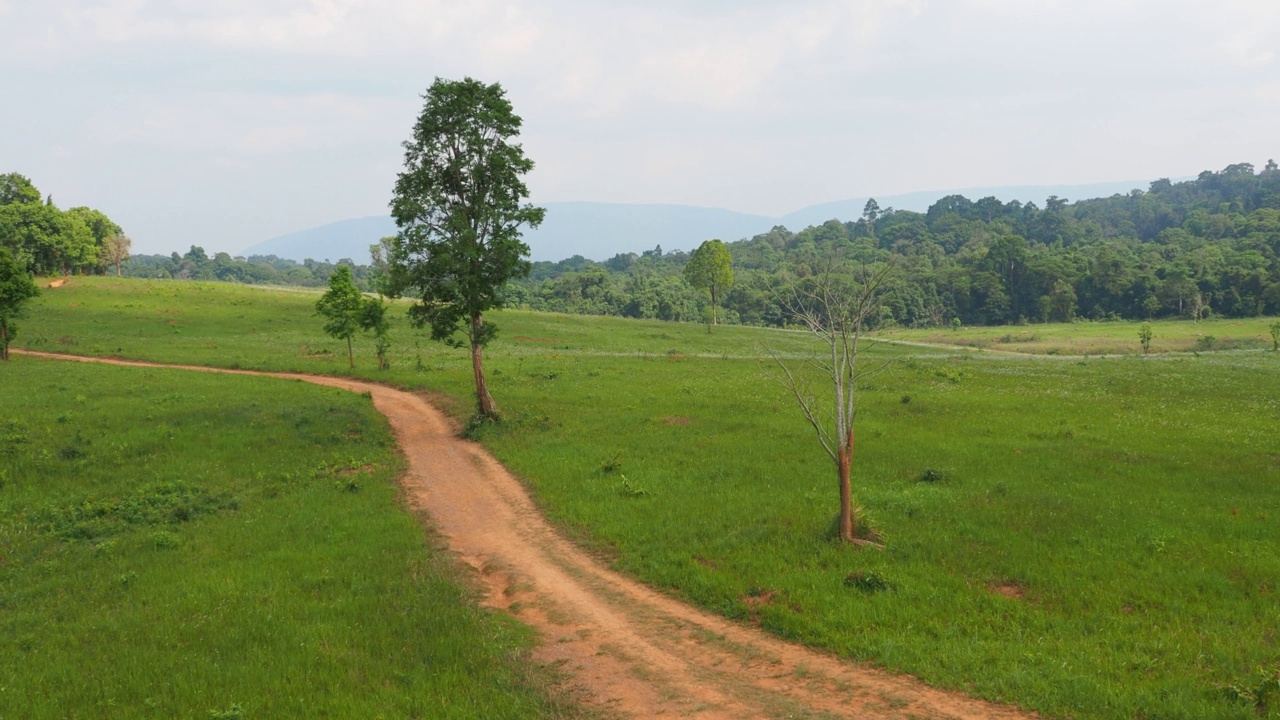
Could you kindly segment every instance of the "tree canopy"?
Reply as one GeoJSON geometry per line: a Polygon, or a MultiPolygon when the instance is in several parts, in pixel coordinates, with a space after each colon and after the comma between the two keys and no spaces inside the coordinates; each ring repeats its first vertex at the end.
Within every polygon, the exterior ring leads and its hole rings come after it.
{"type": "Polygon", "coordinates": [[[492,417],[498,410],[487,390],[482,367],[482,349],[493,336],[496,329],[482,318],[486,311],[504,305],[506,283],[529,272],[528,247],[521,239],[521,227],[538,227],[546,211],[525,202],[529,194],[523,178],[534,166],[514,140],[522,124],[500,86],[466,78],[458,82],[437,78],[423,97],[425,103],[409,138],[404,144],[404,169],[397,177],[390,209],[400,231],[392,244],[388,288],[394,294],[413,294],[417,299],[408,313],[416,326],[430,326],[432,339],[460,345],[454,336],[461,331],[471,348],[479,414],[492,417]]]}
{"type": "MultiPolygon", "coordinates": [[[[940,199],[923,213],[883,208],[869,201],[861,217],[851,221],[833,220],[795,232],[783,227],[727,244],[736,283],[719,304],[722,321],[776,326],[795,322],[779,305],[771,289],[794,278],[814,275],[833,251],[872,264],[893,259],[898,268],[889,284],[883,319],[909,327],[1000,324],[1021,322],[1221,316],[1236,317],[1280,314],[1280,172],[1272,162],[1259,171],[1244,162],[1184,182],[1154,181],[1147,190],[1073,202],[1049,197],[1044,206],[988,197],[975,200],[957,194],[940,199]]],[[[704,311],[707,300],[679,280],[694,255],[685,252],[663,253],[659,248],[639,254],[629,252],[599,263],[580,258],[534,263],[529,279],[516,281],[508,291],[512,302],[534,309],[689,321],[704,311]]]]}
{"type": "Polygon", "coordinates": [[[0,246],[0,360],[8,360],[8,351],[9,345],[16,331],[13,320],[21,316],[25,305],[28,301],[38,295],[38,291],[32,278],[26,269],[7,248],[0,246]]]}
{"type": "Polygon", "coordinates": [[[8,248],[18,262],[35,274],[44,275],[59,273],[99,273],[104,271],[107,263],[103,256],[103,245],[107,237],[122,234],[121,228],[100,211],[85,207],[78,207],[65,211],[59,210],[50,199],[42,202],[40,192],[28,178],[15,172],[0,176],[0,246],[8,248]]]}
{"type": "Polygon", "coordinates": [[[719,324],[717,311],[720,297],[732,287],[734,280],[731,254],[723,242],[717,238],[703,242],[693,253],[683,271],[684,278],[690,285],[708,292],[710,299],[711,325],[719,324]]]}
{"type": "Polygon", "coordinates": [[[316,313],[326,318],[324,329],[325,333],[337,340],[346,340],[348,347],[350,367],[354,368],[354,360],[352,339],[361,326],[361,318],[364,311],[364,297],[353,282],[350,268],[344,265],[338,267],[329,279],[329,288],[316,303],[316,313]]]}

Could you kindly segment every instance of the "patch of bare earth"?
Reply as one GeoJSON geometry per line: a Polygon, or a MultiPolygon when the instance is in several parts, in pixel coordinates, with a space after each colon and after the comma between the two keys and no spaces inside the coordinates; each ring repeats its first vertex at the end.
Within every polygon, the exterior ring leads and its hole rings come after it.
{"type": "MultiPolygon", "coordinates": [[[[270,375],[371,394],[376,408],[388,418],[410,466],[402,481],[413,505],[425,509],[456,554],[475,570],[488,589],[485,604],[511,613],[541,633],[534,660],[559,667],[584,700],[612,716],[628,718],[677,717],[735,720],[751,718],[1026,718],[1034,715],[928,687],[913,678],[887,673],[781,640],[762,631],[696,609],[605,568],[547,524],[523,487],[479,445],[457,438],[445,417],[418,395],[356,380],[282,373],[257,373],[183,366],[191,370],[270,375]]],[[[153,364],[31,353],[55,358],[92,360],[146,366],[153,364]]],[[[752,600],[763,605],[773,599],[766,591],[752,600]]]]}

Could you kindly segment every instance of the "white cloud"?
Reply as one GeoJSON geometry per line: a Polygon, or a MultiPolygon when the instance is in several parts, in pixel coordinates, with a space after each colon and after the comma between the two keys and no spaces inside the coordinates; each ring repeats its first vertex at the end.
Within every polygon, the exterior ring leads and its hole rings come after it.
{"type": "Polygon", "coordinates": [[[165,197],[175,215],[226,212],[215,200],[220,182],[239,183],[245,215],[303,224],[339,219],[333,213],[380,212],[423,88],[437,75],[501,81],[525,123],[524,143],[538,165],[530,184],[538,198],[700,203],[775,214],[838,197],[982,184],[1088,181],[1193,172],[1275,151],[1267,125],[1280,111],[1273,38],[1280,34],[1280,3],[1270,0],[854,0],[623,2],[484,0],[0,0],[0,62],[16,69],[5,98],[28,110],[0,118],[0,154],[30,176],[69,182],[78,174],[113,178],[115,203],[136,194],[140,217],[154,195],[165,197]],[[270,188],[288,188],[287,198],[254,210],[250,205],[270,188]],[[200,177],[205,198],[181,194],[182,177],[200,177]]]}

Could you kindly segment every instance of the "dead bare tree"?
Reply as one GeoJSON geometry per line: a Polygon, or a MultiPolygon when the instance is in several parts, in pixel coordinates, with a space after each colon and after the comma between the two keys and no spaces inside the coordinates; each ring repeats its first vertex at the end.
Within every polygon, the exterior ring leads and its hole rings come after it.
{"type": "Polygon", "coordinates": [[[100,256],[103,263],[109,265],[114,265],[118,278],[121,274],[121,264],[130,257],[131,239],[121,234],[115,234],[104,238],[100,250],[100,256]]]}
{"type": "Polygon", "coordinates": [[[858,537],[862,512],[852,498],[851,475],[855,446],[855,419],[858,408],[858,385],[861,380],[886,368],[887,361],[866,368],[864,353],[876,343],[866,337],[869,324],[877,317],[882,306],[883,286],[892,266],[886,264],[874,269],[863,264],[857,274],[848,271],[848,266],[831,259],[819,274],[796,281],[779,293],[779,301],[787,315],[821,341],[823,349],[802,360],[790,360],[771,348],[767,349],[780,371],[775,377],[793,396],[824,449],[836,465],[839,485],[840,509],[837,531],[840,540],[861,545],[877,545],[874,541],[858,537]],[[819,393],[814,385],[825,386],[831,385],[819,393]]]}

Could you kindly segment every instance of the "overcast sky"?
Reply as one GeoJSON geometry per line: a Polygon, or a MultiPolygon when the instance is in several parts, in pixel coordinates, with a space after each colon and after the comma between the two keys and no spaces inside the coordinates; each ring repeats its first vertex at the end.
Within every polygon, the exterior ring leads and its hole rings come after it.
{"type": "Polygon", "coordinates": [[[535,201],[576,200],[704,205],[770,215],[847,197],[990,185],[1057,184],[1183,176],[1280,155],[1280,3],[1275,0],[883,0],[520,2],[397,0],[0,0],[0,172],[20,171],[63,207],[88,205],[105,211],[135,239],[135,252],[183,251],[192,243],[231,252],[277,235],[350,217],[385,213],[406,136],[434,76],[501,82],[525,124],[521,140],[537,166],[528,181],[535,201]]]}

